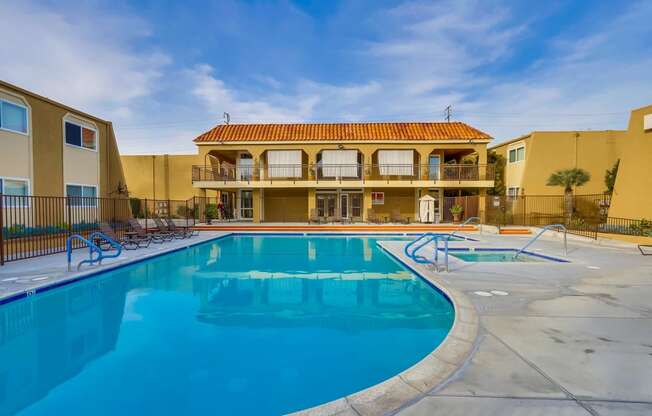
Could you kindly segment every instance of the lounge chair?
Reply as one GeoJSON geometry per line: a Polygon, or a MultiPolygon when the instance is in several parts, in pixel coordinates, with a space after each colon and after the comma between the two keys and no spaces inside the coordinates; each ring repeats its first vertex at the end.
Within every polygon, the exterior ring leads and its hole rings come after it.
{"type": "Polygon", "coordinates": [[[183,226],[177,226],[172,219],[166,217],[165,221],[167,224],[169,230],[175,233],[181,233],[185,234],[187,238],[191,238],[190,237],[199,235],[199,231],[198,230],[194,230],[189,227],[183,226]]]}
{"type": "MultiPolygon", "coordinates": [[[[149,237],[136,235],[130,238],[128,237],[120,237],[116,234],[114,229],[106,222],[100,222],[100,232],[101,232],[111,239],[117,242],[125,249],[130,250],[134,250],[138,248],[144,247],[148,247],[151,242],[151,238],[149,237]]],[[[106,241],[100,242],[100,247],[104,249],[104,247],[109,243],[106,241]]]]}
{"type": "Polygon", "coordinates": [[[144,229],[136,219],[132,218],[128,221],[131,228],[134,232],[139,233],[136,235],[142,238],[147,238],[147,237],[151,238],[151,241],[155,243],[162,243],[165,241],[169,241],[174,238],[172,234],[164,234],[157,231],[149,233],[144,229]]]}
{"type": "Polygon", "coordinates": [[[178,230],[176,232],[171,230],[162,220],[160,217],[154,217],[153,219],[160,233],[165,234],[171,235],[173,238],[180,239],[187,238],[186,234],[182,231],[178,230]]]}
{"type": "Polygon", "coordinates": [[[407,220],[401,216],[400,211],[399,209],[392,209],[390,218],[391,222],[407,224],[407,220]]]}
{"type": "Polygon", "coordinates": [[[318,213],[317,209],[312,208],[310,211],[309,223],[318,223],[318,224],[327,222],[325,217],[323,217],[319,216],[318,213]]]}
{"type": "Polygon", "coordinates": [[[369,208],[371,209],[367,209],[367,222],[373,223],[377,224],[381,222],[380,218],[379,218],[374,210],[374,209],[369,208]]]}

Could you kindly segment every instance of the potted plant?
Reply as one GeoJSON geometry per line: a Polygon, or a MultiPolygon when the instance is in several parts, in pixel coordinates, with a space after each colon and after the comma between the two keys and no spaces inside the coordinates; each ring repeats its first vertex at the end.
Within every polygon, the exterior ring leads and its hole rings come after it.
{"type": "Polygon", "coordinates": [[[218,218],[218,210],[216,205],[214,204],[207,204],[205,210],[205,214],[207,222],[208,225],[212,224],[212,220],[216,218],[218,218]]]}
{"type": "Polygon", "coordinates": [[[461,215],[464,210],[462,206],[463,205],[455,204],[457,205],[453,205],[450,209],[450,213],[454,216],[453,217],[454,222],[459,222],[460,220],[461,215]]]}

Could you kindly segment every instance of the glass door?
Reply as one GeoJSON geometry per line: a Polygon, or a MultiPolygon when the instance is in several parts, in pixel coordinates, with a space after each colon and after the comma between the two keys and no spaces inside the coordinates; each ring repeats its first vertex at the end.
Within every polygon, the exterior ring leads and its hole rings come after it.
{"type": "Polygon", "coordinates": [[[349,195],[347,194],[341,194],[340,197],[340,213],[342,218],[349,218],[349,195]]]}
{"type": "Polygon", "coordinates": [[[239,161],[237,169],[238,180],[244,181],[248,181],[252,179],[253,175],[253,159],[250,154],[242,153],[239,157],[239,161]]]}
{"type": "Polygon", "coordinates": [[[240,190],[240,219],[253,219],[253,192],[250,190],[240,190]]]}
{"type": "Polygon", "coordinates": [[[429,179],[432,180],[439,180],[440,178],[440,156],[438,155],[430,155],[429,158],[429,179]]]}

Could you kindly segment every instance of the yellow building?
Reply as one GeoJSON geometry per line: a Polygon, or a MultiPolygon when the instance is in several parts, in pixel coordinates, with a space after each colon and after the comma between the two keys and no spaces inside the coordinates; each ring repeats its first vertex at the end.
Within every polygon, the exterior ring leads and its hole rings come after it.
{"type": "Polygon", "coordinates": [[[620,164],[609,211],[609,216],[613,218],[644,219],[652,220],[652,167],[651,163],[652,155],[652,104],[632,111],[620,154],[620,164]]]}
{"type": "Polygon", "coordinates": [[[115,138],[111,122],[103,120],[0,80],[0,193],[11,195],[115,197],[123,191],[125,182],[115,138]]]}
{"type": "Polygon", "coordinates": [[[144,198],[181,199],[197,196],[218,196],[226,217],[257,222],[325,220],[330,219],[357,221],[369,220],[386,221],[418,221],[419,197],[429,194],[435,198],[435,221],[444,219],[443,200],[445,191],[458,195],[462,192],[483,196],[493,184],[493,166],[486,164],[486,147],[491,139],[488,135],[463,123],[372,123],[220,125],[196,138],[198,155],[124,156],[123,161],[132,196],[144,198]],[[461,164],[468,155],[474,155],[475,164],[461,164]]]}
{"type": "Polygon", "coordinates": [[[621,158],[627,131],[613,130],[605,131],[536,131],[489,148],[505,158],[504,180],[507,194],[511,196],[526,195],[563,195],[564,191],[563,187],[546,185],[549,176],[555,171],[576,168],[584,169],[592,176],[589,182],[574,191],[579,194],[599,194],[605,191],[604,177],[606,170],[611,168],[621,158]]]}

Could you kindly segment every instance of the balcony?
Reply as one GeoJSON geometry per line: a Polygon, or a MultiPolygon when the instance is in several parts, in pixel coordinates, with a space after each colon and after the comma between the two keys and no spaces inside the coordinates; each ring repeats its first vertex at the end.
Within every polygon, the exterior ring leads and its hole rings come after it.
{"type": "Polygon", "coordinates": [[[416,187],[426,186],[449,187],[493,187],[495,171],[494,165],[449,164],[437,165],[420,165],[416,164],[402,165],[355,164],[345,165],[302,164],[288,165],[260,165],[229,166],[217,168],[210,166],[192,166],[192,180],[194,185],[201,188],[220,187],[257,187],[299,185],[310,187],[333,186],[341,184],[348,186],[363,186],[410,185],[416,187]]]}

